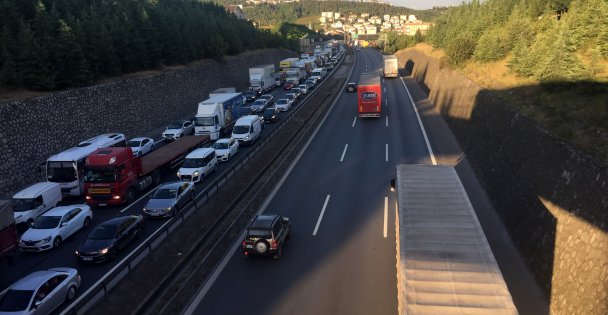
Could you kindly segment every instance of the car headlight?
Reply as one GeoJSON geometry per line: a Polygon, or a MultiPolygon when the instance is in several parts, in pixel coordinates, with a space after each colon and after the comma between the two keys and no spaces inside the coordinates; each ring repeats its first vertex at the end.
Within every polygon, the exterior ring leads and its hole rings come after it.
{"type": "Polygon", "coordinates": [[[167,207],[169,208],[165,208],[164,211],[166,212],[170,212],[172,209],[172,207],[167,207]]]}
{"type": "Polygon", "coordinates": [[[249,139],[249,136],[245,136],[244,139],[246,141],[250,140],[249,139]]]}
{"type": "Polygon", "coordinates": [[[199,174],[199,171],[195,171],[193,174],[194,177],[199,176],[200,172],[199,174]]]}
{"type": "Polygon", "coordinates": [[[50,236],[47,237],[42,240],[41,241],[45,243],[50,242],[50,241],[52,237],[50,236]]]}
{"type": "Polygon", "coordinates": [[[178,178],[179,177],[181,177],[181,175],[179,171],[177,173],[178,178]]]}
{"type": "Polygon", "coordinates": [[[229,153],[225,153],[224,155],[223,153],[223,157],[227,157],[225,158],[229,157],[229,153]]]}
{"type": "Polygon", "coordinates": [[[109,250],[109,248],[104,248],[100,250],[97,252],[100,254],[107,254],[109,250]]]}

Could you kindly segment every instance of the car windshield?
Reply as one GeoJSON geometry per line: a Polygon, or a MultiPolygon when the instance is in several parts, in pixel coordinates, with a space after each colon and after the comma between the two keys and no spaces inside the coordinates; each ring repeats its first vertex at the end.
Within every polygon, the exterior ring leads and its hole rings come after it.
{"type": "Polygon", "coordinates": [[[17,312],[26,310],[28,306],[34,291],[30,290],[8,290],[0,299],[0,312],[17,312]]]}
{"type": "Polygon", "coordinates": [[[34,205],[34,199],[29,199],[13,198],[12,201],[13,211],[16,212],[21,212],[31,210],[35,208],[34,205]]]}
{"type": "Polygon", "coordinates": [[[288,102],[288,100],[286,99],[279,99],[276,104],[279,105],[286,105],[288,102]]]}
{"type": "Polygon", "coordinates": [[[177,190],[172,188],[167,188],[165,189],[158,189],[153,196],[152,199],[173,199],[177,196],[176,195],[177,190]]]}
{"type": "Polygon", "coordinates": [[[116,181],[116,175],[114,171],[115,170],[100,170],[86,169],[85,174],[85,179],[84,177],[85,182],[96,182],[101,183],[105,182],[107,183],[111,183],[116,181]]]}
{"type": "Polygon", "coordinates": [[[140,140],[134,141],[135,140],[131,140],[127,142],[127,147],[139,147],[141,146],[141,142],[140,140]]]}
{"type": "Polygon", "coordinates": [[[63,162],[48,162],[47,169],[47,175],[48,181],[55,182],[72,182],[77,179],[76,174],[76,170],[75,170],[73,162],[69,161],[63,162]]]}
{"type": "Polygon", "coordinates": [[[245,93],[245,96],[250,98],[251,97],[255,97],[257,93],[252,91],[249,91],[245,93]]]}
{"type": "Polygon", "coordinates": [[[116,231],[116,227],[112,226],[108,226],[100,225],[96,227],[95,228],[88,237],[88,239],[99,240],[113,239],[116,231]]]}
{"type": "Polygon", "coordinates": [[[299,88],[295,88],[291,90],[294,92],[297,93],[301,92],[300,91],[300,89],[299,88]]]}
{"type": "Polygon", "coordinates": [[[248,237],[259,238],[261,238],[266,239],[271,238],[271,234],[269,230],[265,229],[248,229],[248,237]]]}
{"type": "Polygon", "coordinates": [[[228,149],[228,143],[224,142],[217,142],[213,144],[213,148],[216,149],[228,149]]]}
{"type": "Polygon", "coordinates": [[[209,117],[196,117],[195,120],[195,125],[198,126],[214,126],[215,124],[213,115],[209,117]]]}
{"type": "Polygon", "coordinates": [[[233,133],[236,134],[245,134],[249,132],[249,128],[250,129],[248,125],[238,125],[233,128],[233,133]]]}
{"type": "Polygon", "coordinates": [[[35,219],[33,224],[31,228],[36,229],[51,229],[56,228],[59,224],[61,220],[62,216],[40,216],[35,219]]]}
{"type": "Polygon", "coordinates": [[[259,99],[255,101],[254,100],[253,106],[263,106],[266,102],[266,100],[263,100],[259,99]]]}
{"type": "Polygon", "coordinates": [[[168,129],[181,129],[183,125],[182,123],[174,123],[170,124],[167,128],[168,129]]]}
{"type": "Polygon", "coordinates": [[[285,96],[289,99],[294,99],[295,97],[295,95],[293,94],[288,94],[285,96]]]}
{"type": "Polygon", "coordinates": [[[204,166],[204,159],[200,158],[186,158],[183,163],[182,167],[187,168],[198,168],[204,166]]]}
{"type": "Polygon", "coordinates": [[[265,110],[264,114],[273,115],[277,112],[276,111],[274,108],[269,108],[265,110]]]}

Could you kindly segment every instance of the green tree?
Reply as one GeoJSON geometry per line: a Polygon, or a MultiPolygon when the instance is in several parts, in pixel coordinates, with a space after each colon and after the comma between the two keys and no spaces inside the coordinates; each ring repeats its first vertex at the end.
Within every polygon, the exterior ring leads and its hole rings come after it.
{"type": "Polygon", "coordinates": [[[445,49],[446,55],[451,63],[455,65],[459,65],[463,63],[470,58],[473,54],[476,46],[476,42],[471,33],[463,33],[449,41],[445,49]]]}

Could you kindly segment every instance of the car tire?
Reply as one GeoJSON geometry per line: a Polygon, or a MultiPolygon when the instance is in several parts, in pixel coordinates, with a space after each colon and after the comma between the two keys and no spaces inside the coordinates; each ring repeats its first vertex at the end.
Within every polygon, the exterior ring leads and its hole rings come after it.
{"type": "Polygon", "coordinates": [[[62,240],[60,236],[57,236],[53,241],[53,248],[55,248],[55,249],[61,246],[62,240]]]}
{"type": "Polygon", "coordinates": [[[26,224],[28,228],[32,226],[34,222],[34,221],[33,219],[29,219],[26,224]]]}
{"type": "Polygon", "coordinates": [[[90,225],[91,218],[89,217],[85,217],[83,224],[83,229],[87,229],[90,225]]]}
{"type": "Polygon", "coordinates": [[[273,256],[273,259],[277,259],[281,258],[282,254],[282,246],[279,246],[273,256]]]}
{"type": "Polygon", "coordinates": [[[291,227],[290,227],[287,233],[286,238],[286,239],[290,239],[292,235],[292,231],[291,227]]]}
{"type": "Polygon", "coordinates": [[[263,254],[267,253],[270,247],[267,241],[265,240],[260,240],[254,245],[255,249],[258,254],[263,254]]]}
{"type": "Polygon", "coordinates": [[[135,199],[135,192],[132,187],[127,190],[126,197],[126,202],[127,204],[131,204],[135,199]]]}
{"type": "Polygon", "coordinates": [[[193,203],[194,203],[195,197],[195,193],[194,190],[191,194],[190,202],[193,203]]]}
{"type": "Polygon", "coordinates": [[[172,212],[172,213],[171,217],[175,217],[179,212],[179,207],[175,207],[172,212]]]}
{"type": "Polygon", "coordinates": [[[112,249],[109,254],[109,261],[115,261],[117,258],[117,251],[114,249],[112,249]]]}
{"type": "Polygon", "coordinates": [[[65,301],[67,302],[71,301],[76,297],[77,289],[75,286],[70,286],[68,289],[67,294],[66,292],[66,297],[65,301]]]}
{"type": "Polygon", "coordinates": [[[152,144],[150,151],[150,152],[155,150],[155,144],[152,144]]]}

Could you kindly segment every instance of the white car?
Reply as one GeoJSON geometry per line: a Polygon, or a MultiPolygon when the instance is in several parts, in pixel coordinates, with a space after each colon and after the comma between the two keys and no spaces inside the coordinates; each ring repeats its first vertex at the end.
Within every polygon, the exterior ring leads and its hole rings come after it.
{"type": "Polygon", "coordinates": [[[213,145],[213,149],[215,149],[215,153],[217,157],[218,161],[227,161],[238,152],[239,144],[237,140],[229,138],[224,138],[216,141],[213,145]]]}
{"type": "Polygon", "coordinates": [[[74,234],[81,229],[89,226],[93,217],[93,213],[88,205],[82,204],[78,205],[62,206],[51,209],[35,219],[33,225],[21,236],[20,245],[20,250],[27,252],[37,252],[44,251],[59,247],[63,241],[74,234]]]}
{"type": "Polygon", "coordinates": [[[209,173],[217,171],[217,158],[213,148],[199,148],[189,153],[186,157],[182,165],[177,174],[181,181],[201,182],[209,173]]]}
{"type": "Polygon", "coordinates": [[[81,278],[77,270],[73,268],[69,268],[59,267],[46,270],[33,272],[16,282],[8,288],[0,299],[0,314],[9,314],[13,315],[22,314],[50,314],[61,305],[65,302],[69,302],[74,299],[81,283],[81,278]]]}
{"type": "Polygon", "coordinates": [[[302,94],[307,94],[308,90],[308,86],[306,84],[302,84],[297,87],[298,89],[299,87],[299,89],[302,94]]]}
{"type": "Polygon", "coordinates": [[[171,124],[166,128],[162,135],[163,140],[166,141],[177,140],[183,136],[192,134],[194,130],[194,126],[192,121],[179,121],[171,124]]]}
{"type": "Polygon", "coordinates": [[[153,139],[144,137],[139,137],[131,139],[127,143],[128,148],[130,146],[134,156],[136,156],[141,157],[150,152],[154,150],[155,146],[155,143],[153,139]]]}
{"type": "Polygon", "coordinates": [[[293,100],[289,99],[280,99],[276,102],[275,106],[278,110],[283,111],[288,111],[293,103],[293,100]]]}

